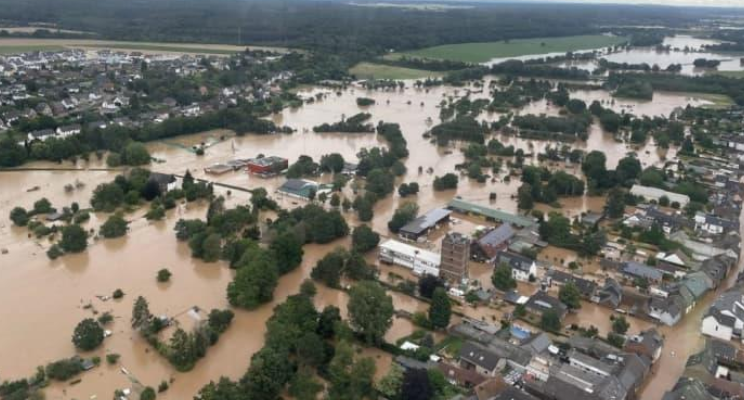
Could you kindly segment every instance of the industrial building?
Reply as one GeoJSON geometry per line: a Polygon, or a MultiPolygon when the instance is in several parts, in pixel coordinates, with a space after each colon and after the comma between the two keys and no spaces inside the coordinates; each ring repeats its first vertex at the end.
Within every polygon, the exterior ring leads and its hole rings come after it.
{"type": "Polygon", "coordinates": [[[439,254],[425,250],[403,243],[393,240],[389,240],[379,245],[380,249],[378,258],[382,262],[401,266],[412,270],[414,274],[421,275],[426,274],[439,276],[440,270],[441,258],[439,254]]]}

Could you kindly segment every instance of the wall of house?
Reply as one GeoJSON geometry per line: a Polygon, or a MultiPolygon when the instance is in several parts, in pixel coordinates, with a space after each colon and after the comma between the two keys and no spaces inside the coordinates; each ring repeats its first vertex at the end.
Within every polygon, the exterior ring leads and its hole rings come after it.
{"type": "Polygon", "coordinates": [[[733,333],[733,329],[729,327],[719,324],[717,320],[714,317],[710,316],[703,319],[702,324],[701,330],[703,334],[720,339],[726,341],[730,341],[732,337],[733,333]]]}

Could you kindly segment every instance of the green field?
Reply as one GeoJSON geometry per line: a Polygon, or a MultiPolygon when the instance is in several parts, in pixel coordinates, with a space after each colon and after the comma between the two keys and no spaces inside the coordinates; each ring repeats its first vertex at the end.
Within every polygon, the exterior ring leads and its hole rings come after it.
{"type": "Polygon", "coordinates": [[[391,79],[395,80],[412,79],[418,79],[430,77],[434,78],[442,76],[443,74],[439,72],[406,68],[365,62],[363,62],[356,65],[349,70],[349,73],[354,75],[358,78],[363,79],[391,79]]]}
{"type": "Polygon", "coordinates": [[[626,42],[627,38],[601,35],[587,35],[583,36],[577,36],[553,38],[520,39],[516,40],[495,42],[454,44],[437,46],[398,54],[417,57],[479,63],[486,62],[494,58],[515,57],[527,55],[535,55],[551,53],[563,53],[571,51],[590,50],[620,44],[626,42]]]}
{"type": "Polygon", "coordinates": [[[107,47],[113,49],[138,51],[157,52],[187,53],[202,54],[229,55],[242,51],[237,49],[233,50],[216,48],[204,47],[176,46],[149,44],[144,43],[142,44],[112,42],[108,45],[92,44],[82,44],[81,47],[94,48],[98,48],[107,47]]]}
{"type": "Polygon", "coordinates": [[[40,51],[57,51],[65,49],[61,46],[45,45],[10,45],[8,46],[0,44],[0,54],[17,54],[29,52],[40,51]]]}
{"type": "Polygon", "coordinates": [[[724,76],[732,78],[737,78],[739,79],[744,78],[744,71],[714,71],[716,72],[712,72],[709,74],[724,76]]]}

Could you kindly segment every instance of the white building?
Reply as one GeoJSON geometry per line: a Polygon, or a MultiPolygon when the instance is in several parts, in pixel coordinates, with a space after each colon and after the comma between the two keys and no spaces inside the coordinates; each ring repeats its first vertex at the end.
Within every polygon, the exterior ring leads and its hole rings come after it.
{"type": "Polygon", "coordinates": [[[398,265],[410,269],[417,275],[429,274],[430,275],[439,276],[439,269],[441,261],[441,257],[439,254],[425,250],[403,243],[393,240],[388,240],[379,246],[380,248],[378,259],[382,262],[398,265]]]}
{"type": "Polygon", "coordinates": [[[665,197],[669,200],[670,204],[675,202],[679,204],[681,208],[685,207],[690,201],[689,196],[677,193],[669,192],[658,188],[639,185],[633,185],[630,191],[630,193],[636,196],[640,196],[646,199],[658,201],[663,197],[665,197]]]}

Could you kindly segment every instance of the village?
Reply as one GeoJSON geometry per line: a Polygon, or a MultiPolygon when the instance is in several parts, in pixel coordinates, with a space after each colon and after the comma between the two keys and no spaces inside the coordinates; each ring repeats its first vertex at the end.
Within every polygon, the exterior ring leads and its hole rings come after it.
{"type": "MultiPolygon", "coordinates": [[[[35,176],[35,180],[15,178],[1,204],[11,217],[0,238],[3,257],[18,261],[25,250],[38,271],[53,265],[52,273],[67,273],[109,257],[157,269],[157,287],[144,288],[140,273],[115,272],[104,282],[128,286],[105,295],[89,284],[72,318],[95,316],[102,337],[90,350],[78,344],[52,347],[76,372],[52,385],[53,398],[94,397],[111,388],[117,400],[141,398],[161,382],[158,395],[166,399],[194,395],[196,386],[206,385],[195,398],[210,400],[209,389],[217,379],[211,364],[220,363],[219,374],[239,382],[238,367],[224,367],[235,353],[252,360],[271,345],[286,351],[282,362],[308,374],[299,345],[287,350],[269,337],[286,305],[308,300],[318,313],[309,325],[320,324],[328,308],[339,314],[332,334],[323,337],[325,369],[350,341],[357,356],[374,360],[367,397],[399,399],[403,377],[419,376],[441,400],[699,400],[744,398],[744,277],[739,270],[741,249],[741,210],[744,199],[744,139],[735,130],[743,125],[741,108],[717,109],[682,107],[689,99],[681,95],[654,116],[617,113],[604,88],[569,90],[556,81],[543,81],[544,92],[525,103],[541,118],[564,118],[573,101],[601,139],[584,146],[534,135],[534,130],[508,124],[513,114],[490,110],[466,127],[448,126],[447,112],[479,115],[475,103],[534,80],[505,83],[491,76],[451,85],[439,81],[426,88],[422,81],[322,80],[305,85],[297,75],[308,68],[298,54],[255,51],[222,57],[74,49],[0,56],[0,115],[3,140],[26,155],[2,173],[35,176]],[[369,283],[385,297],[367,311],[390,310],[373,341],[353,322],[353,292],[369,283]],[[677,128],[683,133],[669,146],[628,141],[635,124],[658,123],[648,135],[677,128]],[[180,360],[174,346],[180,334],[204,347],[192,359],[180,360]],[[620,132],[606,132],[602,120],[608,113],[626,119],[620,132]],[[65,244],[68,228],[80,226],[79,248],[65,244]],[[152,246],[147,260],[140,260],[133,244],[152,246]],[[171,295],[171,275],[190,284],[171,295]],[[187,374],[195,367],[204,381],[196,383],[187,374]],[[470,139],[474,131],[491,140],[470,139]],[[125,354],[122,362],[109,344],[125,354]],[[696,138],[701,130],[713,137],[696,138]]],[[[47,376],[22,379],[32,388],[47,386],[55,362],[39,368],[47,376]]],[[[314,364],[320,380],[332,387],[334,375],[314,364]]],[[[0,385],[0,399],[13,389],[20,379],[0,385]]],[[[654,106],[638,101],[636,111],[654,106]]]]}

